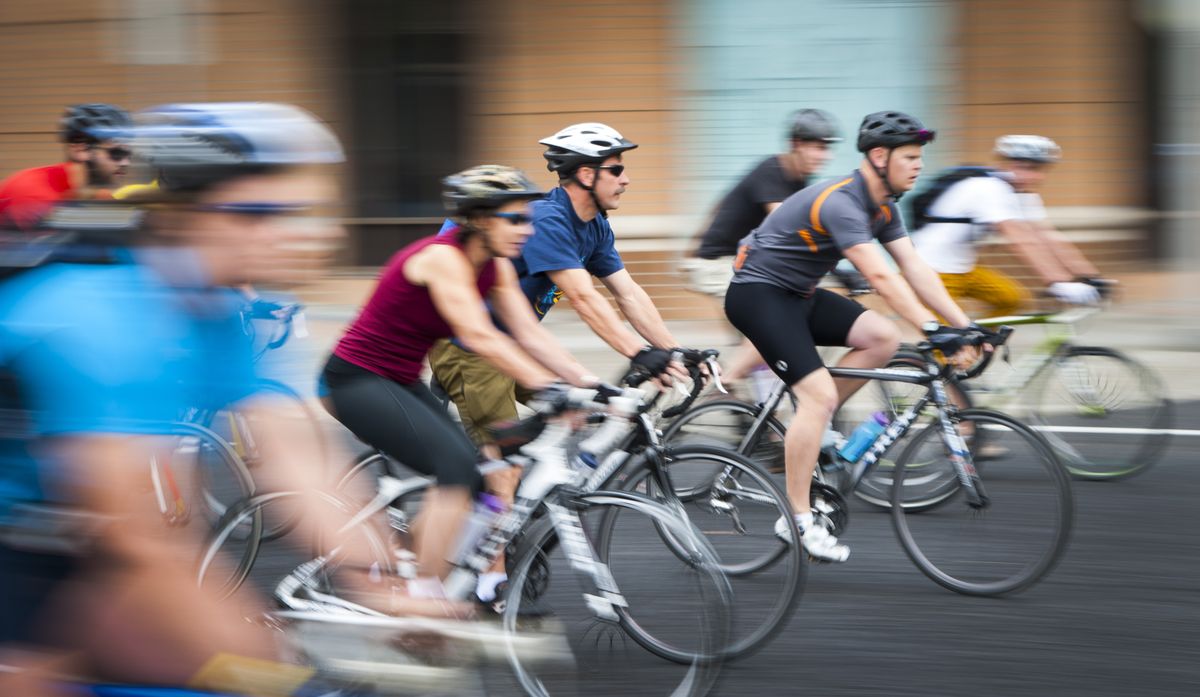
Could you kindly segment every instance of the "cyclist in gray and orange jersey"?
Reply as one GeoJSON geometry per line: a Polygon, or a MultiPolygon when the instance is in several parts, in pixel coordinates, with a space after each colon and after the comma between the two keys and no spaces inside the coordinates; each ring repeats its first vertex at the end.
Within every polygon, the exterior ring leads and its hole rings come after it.
{"type": "MultiPolygon", "coordinates": [[[[929,306],[958,328],[968,328],[968,317],[950,297],[935,272],[916,254],[894,202],[913,187],[922,168],[922,147],[936,136],[915,118],[894,110],[867,115],[858,129],[857,147],[864,157],[859,168],[846,177],[820,182],[789,197],[741,242],[725,304],[728,320],[751,341],[769,366],[799,398],[784,441],[787,489],[806,550],[817,559],[840,562],[848,559],[850,549],[813,521],[809,491],[823,432],[839,405],[864,383],[860,380],[834,380],[818,355],[817,345],[844,346],[851,349],[837,364],[842,367],[873,368],[885,365],[899,345],[900,332],[895,323],[847,298],[818,287],[818,281],[844,257],[862,273],[888,305],[903,318],[930,334],[942,329],[929,306]],[[896,274],[874,243],[881,242],[900,270],[896,274]]],[[[788,521],[780,519],[776,526],[783,533],[788,521]]]]}

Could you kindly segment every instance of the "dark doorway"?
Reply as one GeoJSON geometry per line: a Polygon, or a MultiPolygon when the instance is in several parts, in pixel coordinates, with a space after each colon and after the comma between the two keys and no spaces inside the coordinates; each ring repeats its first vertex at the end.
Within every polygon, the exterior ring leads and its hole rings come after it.
{"type": "Polygon", "coordinates": [[[441,220],[440,179],[465,165],[467,144],[464,136],[469,115],[469,11],[474,0],[348,0],[344,3],[347,79],[354,189],[351,196],[356,223],[350,226],[355,264],[372,265],[382,264],[399,247],[436,230],[441,220]]]}

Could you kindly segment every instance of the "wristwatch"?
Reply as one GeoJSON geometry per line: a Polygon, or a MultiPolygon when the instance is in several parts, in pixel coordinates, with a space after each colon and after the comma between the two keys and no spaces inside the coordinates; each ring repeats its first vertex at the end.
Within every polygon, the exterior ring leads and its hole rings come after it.
{"type": "Polygon", "coordinates": [[[940,323],[934,319],[921,324],[920,329],[927,335],[935,334],[941,327],[940,323]]]}

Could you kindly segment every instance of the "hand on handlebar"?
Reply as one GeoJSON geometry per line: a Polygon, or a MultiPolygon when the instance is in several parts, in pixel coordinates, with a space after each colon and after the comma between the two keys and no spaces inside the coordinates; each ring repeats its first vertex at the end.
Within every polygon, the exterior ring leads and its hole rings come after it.
{"type": "Polygon", "coordinates": [[[1056,299],[1063,302],[1078,305],[1096,305],[1101,299],[1100,291],[1094,286],[1084,282],[1057,282],[1050,284],[1047,288],[1047,293],[1056,299]]]}

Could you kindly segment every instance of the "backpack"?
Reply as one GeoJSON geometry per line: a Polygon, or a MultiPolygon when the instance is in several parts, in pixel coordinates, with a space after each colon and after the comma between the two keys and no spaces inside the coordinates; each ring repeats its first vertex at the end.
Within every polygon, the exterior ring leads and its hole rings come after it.
{"type": "Polygon", "coordinates": [[[983,166],[965,165],[946,170],[937,175],[929,186],[911,198],[907,218],[910,230],[916,231],[931,223],[973,223],[971,218],[947,218],[929,215],[929,211],[933,203],[953,185],[966,179],[982,176],[993,176],[997,170],[983,166]]]}

